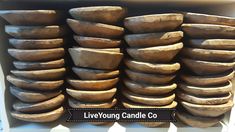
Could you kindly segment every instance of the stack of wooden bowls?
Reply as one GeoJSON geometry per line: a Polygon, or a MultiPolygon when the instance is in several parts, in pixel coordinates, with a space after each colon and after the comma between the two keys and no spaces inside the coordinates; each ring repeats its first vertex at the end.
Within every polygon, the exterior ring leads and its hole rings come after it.
{"type": "MultiPolygon", "coordinates": [[[[123,106],[127,108],[175,108],[177,104],[174,100],[175,99],[175,95],[173,91],[177,86],[174,81],[177,72],[180,68],[180,64],[174,61],[174,59],[177,54],[183,47],[183,43],[180,42],[183,36],[183,32],[177,31],[183,21],[183,14],[170,13],[168,14],[159,14],[149,15],[130,17],[126,18],[124,22],[125,27],[133,34],[125,35],[125,40],[129,47],[126,49],[128,54],[129,54],[130,58],[125,58],[124,62],[127,68],[125,72],[128,78],[124,79],[125,88],[122,89],[122,93],[127,100],[122,102],[123,106]]],[[[140,124],[146,126],[151,127],[155,127],[165,123],[163,122],[140,122],[140,124]]]]}
{"type": "Polygon", "coordinates": [[[186,111],[178,111],[177,117],[183,122],[191,126],[196,127],[208,127],[212,126],[216,124],[222,119],[224,114],[232,108],[233,104],[231,99],[232,95],[231,91],[232,89],[232,84],[230,80],[234,77],[234,73],[233,69],[235,64],[234,60],[235,58],[235,18],[193,13],[185,13],[185,24],[182,25],[182,29],[187,37],[184,43],[185,47],[182,51],[182,56],[181,60],[184,67],[188,69],[188,71],[181,74],[180,79],[183,81],[178,85],[179,89],[177,92],[177,96],[179,99],[180,103],[185,110],[186,111]]]}
{"type": "MultiPolygon", "coordinates": [[[[73,108],[110,108],[115,106],[117,101],[115,97],[115,94],[117,90],[116,85],[119,80],[119,72],[118,67],[123,57],[123,55],[119,47],[122,43],[121,38],[124,33],[124,28],[116,26],[124,17],[126,12],[122,7],[116,6],[96,6],[92,7],[88,7],[74,8],[69,10],[69,12],[74,19],[67,19],[67,23],[76,34],[74,35],[74,39],[80,47],[76,46],[68,50],[76,67],[72,68],[73,72],[77,75],[78,79],[69,79],[66,81],[72,86],[65,91],[71,96],[69,99],[69,105],[73,108]]],[[[93,124],[99,125],[104,124],[104,122],[93,122],[93,124]]]]}
{"type": "Polygon", "coordinates": [[[63,114],[64,110],[62,104],[65,97],[61,92],[60,87],[63,83],[63,77],[66,71],[64,67],[64,50],[62,47],[64,43],[63,35],[66,33],[66,29],[62,26],[57,25],[63,21],[64,17],[63,13],[55,10],[9,10],[5,11],[0,11],[0,16],[12,25],[5,25],[5,32],[14,38],[9,38],[9,44],[14,48],[9,48],[8,52],[14,59],[13,64],[16,69],[10,71],[12,74],[7,76],[7,80],[11,83],[10,90],[11,94],[17,98],[17,101],[13,103],[13,107],[14,111],[10,112],[12,116],[20,120],[32,122],[50,122],[56,120],[63,114]]]}

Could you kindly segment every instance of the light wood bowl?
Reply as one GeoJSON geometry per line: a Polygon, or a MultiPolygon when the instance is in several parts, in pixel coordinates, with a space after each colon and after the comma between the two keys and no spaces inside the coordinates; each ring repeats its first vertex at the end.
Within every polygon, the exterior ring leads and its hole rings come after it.
{"type": "Polygon", "coordinates": [[[107,70],[113,70],[117,68],[122,59],[123,55],[122,53],[113,52],[109,51],[91,49],[87,48],[69,48],[69,52],[72,58],[75,65],[78,66],[92,68],[107,70]]]}
{"type": "Polygon", "coordinates": [[[19,49],[8,49],[8,53],[13,57],[18,60],[23,61],[49,61],[53,60],[60,59],[64,56],[65,53],[64,48],[55,48],[53,49],[37,49],[31,50],[33,49],[29,50],[19,49]]]}
{"type": "Polygon", "coordinates": [[[71,19],[67,19],[67,22],[71,29],[78,35],[83,36],[93,37],[110,38],[117,38],[121,37],[124,33],[124,28],[116,26],[106,24],[91,22],[84,21],[71,19]]]}
{"type": "Polygon", "coordinates": [[[135,82],[128,79],[124,79],[123,83],[124,83],[127,89],[134,93],[144,95],[159,95],[166,94],[174,90],[175,88],[176,90],[177,85],[175,83],[166,85],[150,85],[142,83],[135,82]]]}
{"type": "Polygon", "coordinates": [[[62,91],[54,91],[50,92],[40,91],[32,91],[19,88],[14,86],[10,86],[10,91],[12,95],[13,95],[20,100],[27,103],[37,103],[43,101],[45,101],[59,95],[62,91]]]}
{"type": "Polygon", "coordinates": [[[100,49],[105,48],[113,48],[117,47],[121,44],[121,40],[114,39],[102,38],[93,37],[77,36],[75,34],[74,39],[81,47],[90,48],[96,48],[100,49]]]}
{"type": "Polygon", "coordinates": [[[69,106],[76,109],[77,108],[111,108],[116,105],[117,101],[118,100],[114,98],[114,99],[108,101],[96,103],[92,103],[82,102],[72,98],[69,98],[68,100],[69,106]]]}
{"type": "Polygon", "coordinates": [[[180,79],[181,79],[185,82],[192,85],[197,86],[210,86],[223,84],[227,82],[233,78],[234,76],[234,71],[230,71],[220,74],[213,75],[201,76],[197,76],[186,74],[182,74],[180,75],[180,79]]]}
{"type": "Polygon", "coordinates": [[[59,108],[49,112],[42,113],[30,114],[26,114],[15,111],[12,111],[11,113],[12,117],[13,117],[20,120],[30,122],[35,122],[39,123],[48,122],[52,122],[56,120],[63,115],[64,111],[65,111],[63,107],[61,107],[59,108]]]}
{"type": "Polygon", "coordinates": [[[46,49],[57,48],[61,47],[65,44],[65,40],[63,38],[49,39],[20,39],[10,38],[9,40],[9,44],[10,44],[14,47],[18,49],[46,49]]]}
{"type": "Polygon", "coordinates": [[[176,72],[180,69],[180,64],[178,63],[163,64],[159,63],[154,63],[142,62],[131,59],[125,59],[124,62],[127,67],[132,70],[141,72],[145,73],[149,73],[166,74],[172,74],[176,72]]]}
{"type": "Polygon", "coordinates": [[[69,12],[73,18],[80,20],[90,21],[93,22],[97,22],[111,24],[115,24],[124,18],[125,14],[126,14],[126,10],[123,8],[119,6],[92,6],[88,7],[85,7],[73,8],[69,10],[69,12]]]}
{"type": "Polygon", "coordinates": [[[85,102],[89,102],[91,103],[98,102],[96,103],[100,102],[104,102],[110,100],[115,94],[117,90],[118,89],[114,88],[107,90],[97,91],[93,91],[77,90],[67,88],[66,91],[70,96],[80,101],[85,102]]]}
{"type": "Polygon", "coordinates": [[[73,67],[72,69],[75,74],[80,78],[83,80],[98,80],[109,79],[117,77],[120,73],[119,70],[109,71],[111,70],[100,70],[85,68],[77,67],[73,67]]]}
{"type": "Polygon", "coordinates": [[[175,43],[177,44],[173,44],[164,46],[159,46],[144,48],[127,48],[127,52],[132,58],[137,60],[140,61],[156,63],[156,62],[167,63],[171,61],[179,52],[183,47],[183,43],[175,43]]]}
{"type": "Polygon", "coordinates": [[[150,47],[158,46],[167,45],[179,42],[182,38],[183,36],[183,32],[181,31],[175,31],[171,32],[167,32],[153,33],[137,34],[133,34],[125,35],[125,40],[130,47],[137,47],[141,48],[150,47]]]}
{"type": "Polygon", "coordinates": [[[156,32],[169,31],[173,31],[175,30],[182,24],[183,20],[183,15],[181,14],[174,13],[170,13],[168,14],[156,14],[139,16],[129,17],[125,18],[124,23],[125,27],[129,30],[134,33],[149,33],[156,32]]]}
{"type": "Polygon", "coordinates": [[[8,75],[7,78],[7,79],[9,82],[17,87],[18,87],[29,90],[36,90],[49,91],[58,89],[62,84],[63,86],[64,81],[63,80],[51,81],[37,81],[28,79],[24,79],[16,77],[12,75],[8,75]]]}
{"type": "Polygon", "coordinates": [[[79,80],[71,79],[67,79],[67,81],[74,89],[83,90],[99,91],[100,90],[107,90],[111,88],[115,87],[115,86],[119,80],[119,78],[113,78],[115,79],[99,80],[79,80]]]}
{"type": "Polygon", "coordinates": [[[15,102],[13,105],[14,110],[19,111],[17,112],[28,113],[38,113],[52,110],[58,108],[60,106],[61,106],[65,99],[65,96],[62,94],[59,95],[48,100],[36,103],[26,103],[19,101],[15,102]]]}
{"type": "Polygon", "coordinates": [[[63,67],[65,63],[64,59],[60,59],[58,60],[49,61],[43,62],[29,62],[17,61],[13,61],[13,63],[14,67],[20,70],[41,70],[52,69],[59,68],[63,67]]]}
{"type": "Polygon", "coordinates": [[[235,62],[220,62],[204,61],[191,59],[185,58],[181,58],[181,62],[188,68],[196,74],[199,75],[211,75],[223,73],[230,70],[234,68],[235,64],[235,62]]]}
{"type": "Polygon", "coordinates": [[[129,70],[130,69],[125,69],[125,72],[128,77],[132,80],[136,82],[139,82],[147,84],[160,85],[167,84],[171,82],[175,77],[177,75],[169,75],[155,74],[151,74],[138,72],[129,70]]]}

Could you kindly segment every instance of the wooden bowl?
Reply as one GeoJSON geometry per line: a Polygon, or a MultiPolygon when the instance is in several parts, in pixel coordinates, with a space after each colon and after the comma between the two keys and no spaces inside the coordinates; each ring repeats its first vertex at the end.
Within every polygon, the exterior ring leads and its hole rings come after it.
{"type": "Polygon", "coordinates": [[[229,81],[225,83],[220,85],[210,86],[195,86],[184,83],[178,83],[178,87],[182,90],[188,93],[200,96],[209,96],[207,97],[211,96],[220,95],[226,94],[232,91],[232,83],[233,82],[229,81]]]}
{"type": "Polygon", "coordinates": [[[92,103],[82,102],[72,98],[69,98],[68,100],[69,106],[76,109],[77,108],[111,108],[116,105],[117,101],[118,100],[114,98],[114,99],[108,101],[96,103],[92,103]]]}
{"type": "Polygon", "coordinates": [[[123,95],[128,99],[136,103],[138,103],[146,105],[151,105],[155,106],[156,105],[158,106],[170,104],[175,98],[175,94],[159,95],[146,95],[136,94],[131,92],[127,90],[122,89],[124,90],[122,90],[122,95],[123,95]]]}
{"type": "Polygon", "coordinates": [[[234,68],[235,64],[235,62],[220,62],[204,61],[191,59],[185,58],[181,58],[181,62],[188,68],[193,72],[198,75],[210,75],[223,73],[230,70],[234,68]]]}
{"type": "Polygon", "coordinates": [[[22,26],[6,25],[5,28],[5,32],[13,37],[17,38],[28,39],[51,39],[61,37],[67,33],[67,29],[65,27],[61,26],[54,25],[52,26],[22,26]]]}
{"type": "Polygon", "coordinates": [[[64,59],[60,59],[58,60],[43,62],[27,62],[17,61],[13,61],[13,63],[14,67],[20,70],[41,70],[52,69],[59,68],[63,67],[65,63],[64,59]]]}
{"type": "Polygon", "coordinates": [[[17,87],[13,86],[10,86],[10,91],[12,95],[13,95],[20,100],[24,102],[31,103],[36,103],[47,100],[59,95],[62,91],[54,91],[50,92],[46,91],[48,92],[42,91],[33,91],[21,89],[17,87]]]}
{"type": "Polygon", "coordinates": [[[233,39],[189,39],[184,42],[185,45],[195,48],[209,49],[222,50],[235,50],[235,44],[234,46],[235,40],[233,39]]]}
{"type": "Polygon", "coordinates": [[[67,19],[67,22],[71,29],[78,35],[92,37],[110,38],[116,38],[121,37],[124,33],[124,28],[116,26],[106,24],[91,22],[77,20],[71,19],[67,19]]]}
{"type": "Polygon", "coordinates": [[[72,58],[75,65],[78,66],[92,68],[107,70],[113,70],[117,68],[122,59],[123,55],[122,53],[113,52],[109,51],[91,49],[87,48],[69,48],[69,52],[72,58]]]}
{"type": "Polygon", "coordinates": [[[145,84],[132,81],[128,79],[124,79],[123,83],[124,83],[127,89],[134,93],[144,95],[159,95],[166,94],[174,90],[175,88],[176,90],[177,85],[175,83],[168,85],[170,84],[166,85],[149,85],[145,84]]]}
{"type": "Polygon", "coordinates": [[[178,63],[162,64],[156,63],[152,63],[136,61],[132,59],[125,59],[124,62],[127,67],[132,70],[141,72],[145,73],[149,73],[166,74],[172,74],[176,72],[180,69],[180,64],[178,63]]]}
{"type": "Polygon", "coordinates": [[[217,38],[218,39],[231,38],[235,38],[235,27],[231,26],[222,25],[208,24],[182,24],[182,29],[186,35],[192,38],[209,39],[217,38]]]}
{"type": "Polygon", "coordinates": [[[38,49],[32,50],[16,49],[8,49],[8,53],[13,57],[18,60],[23,61],[49,61],[53,60],[60,59],[64,56],[65,53],[64,48],[55,48],[53,49],[38,49]]]}
{"type": "Polygon", "coordinates": [[[197,13],[191,13],[189,12],[184,14],[184,21],[187,23],[195,23],[210,24],[215,24],[222,25],[235,26],[235,18],[231,17],[229,17],[214,15],[203,14],[197,13]]]}
{"type": "Polygon", "coordinates": [[[204,76],[197,76],[185,74],[181,74],[180,76],[180,80],[181,79],[185,82],[192,85],[197,86],[210,86],[223,84],[227,82],[233,78],[234,77],[234,73],[233,71],[230,71],[220,74],[204,76]]]}
{"type": "Polygon", "coordinates": [[[20,39],[10,38],[9,40],[9,44],[10,44],[14,47],[18,49],[46,49],[57,48],[61,47],[65,44],[65,40],[63,38],[49,39],[20,39]]]}
{"type": "Polygon", "coordinates": [[[217,105],[226,103],[231,99],[232,95],[233,94],[229,93],[222,95],[216,95],[208,97],[204,96],[193,95],[182,91],[177,91],[176,94],[178,98],[184,101],[189,102],[194,104],[205,105],[217,105]]]}
{"type": "Polygon", "coordinates": [[[183,47],[183,43],[177,43],[175,44],[163,46],[158,46],[146,48],[127,48],[127,52],[132,58],[140,61],[149,62],[156,63],[154,62],[168,63],[172,60],[183,47]]]}
{"type": "Polygon", "coordinates": [[[187,111],[196,116],[209,117],[217,117],[222,115],[228,111],[233,107],[233,101],[231,100],[227,102],[227,103],[215,105],[205,105],[195,104],[183,101],[179,101],[180,103],[187,111]]]}
{"type": "Polygon", "coordinates": [[[115,87],[115,86],[119,80],[119,78],[113,78],[115,79],[99,80],[79,80],[71,79],[67,79],[67,82],[75,89],[81,90],[96,91],[103,90],[107,90],[111,88],[115,87]]]}
{"type": "Polygon", "coordinates": [[[179,42],[182,38],[183,36],[183,32],[181,31],[174,31],[172,32],[167,32],[153,33],[137,34],[133,34],[125,35],[125,40],[130,47],[137,47],[141,48],[157,46],[167,45],[179,42]]]}
{"type": "Polygon", "coordinates": [[[62,78],[65,74],[66,73],[66,69],[64,68],[58,68],[60,69],[56,69],[40,70],[32,70],[28,71],[12,70],[10,71],[12,74],[18,77],[21,77],[29,79],[38,80],[53,80],[62,79],[62,78]]]}
{"type": "Polygon", "coordinates": [[[159,85],[167,84],[171,82],[175,77],[177,75],[170,75],[154,74],[150,74],[144,73],[133,71],[126,69],[125,68],[125,72],[128,77],[132,80],[136,82],[140,82],[148,84],[159,85]]]}
{"type": "Polygon", "coordinates": [[[24,79],[16,77],[12,75],[8,75],[7,78],[7,79],[9,82],[17,87],[24,88],[22,89],[35,90],[49,91],[57,89],[65,82],[63,80],[51,81],[37,81],[28,79],[24,79]]]}
{"type": "Polygon", "coordinates": [[[89,7],[85,7],[73,8],[69,10],[69,12],[73,18],[80,20],[90,21],[93,22],[97,22],[111,24],[115,24],[124,18],[125,14],[126,14],[126,10],[123,8],[119,6],[93,6],[89,7]]]}
{"type": "Polygon", "coordinates": [[[100,70],[92,69],[77,67],[73,67],[72,69],[75,74],[80,78],[83,80],[101,80],[113,78],[117,77],[119,74],[120,73],[119,70],[109,71],[111,70],[100,70]]]}
{"type": "Polygon", "coordinates": [[[42,113],[30,114],[26,114],[15,111],[13,111],[11,112],[11,116],[17,119],[24,121],[31,122],[35,122],[39,123],[40,121],[40,123],[47,122],[52,122],[56,120],[63,115],[64,111],[65,111],[63,107],[61,107],[59,108],[49,112],[42,113]]]}
{"type": "Polygon", "coordinates": [[[163,106],[157,105],[152,106],[150,105],[139,104],[128,100],[122,100],[121,102],[124,107],[127,108],[139,108],[143,109],[148,108],[158,108],[156,109],[160,108],[158,109],[165,108],[176,108],[177,104],[177,102],[175,101],[171,102],[170,104],[164,105],[163,106]]]}
{"type": "Polygon", "coordinates": [[[1,11],[0,12],[0,16],[3,18],[12,25],[22,25],[26,26],[33,25],[52,25],[57,24],[62,21],[65,17],[64,13],[62,11],[50,10],[3,10],[1,11]]]}
{"type": "Polygon", "coordinates": [[[206,117],[194,116],[185,112],[181,112],[177,111],[176,116],[179,120],[188,125],[194,127],[203,128],[207,128],[213,126],[217,124],[222,120],[224,116],[214,117],[206,117]]]}
{"type": "Polygon", "coordinates": [[[19,111],[17,112],[30,113],[38,113],[52,110],[58,108],[60,106],[61,106],[65,99],[65,96],[62,94],[59,95],[48,100],[36,103],[26,103],[19,101],[15,102],[13,105],[14,110],[19,111]]]}
{"type": "Polygon", "coordinates": [[[106,38],[88,37],[80,36],[76,36],[75,34],[74,39],[81,47],[90,48],[96,48],[100,49],[105,48],[113,48],[117,47],[121,44],[121,40],[110,39],[106,38]]]}
{"type": "Polygon", "coordinates": [[[141,16],[129,17],[125,18],[124,23],[125,27],[130,31],[134,33],[149,33],[156,32],[169,31],[173,31],[175,30],[182,24],[183,20],[183,15],[181,14],[174,13],[171,13],[167,14],[159,14],[145,15],[141,16]]]}
{"type": "Polygon", "coordinates": [[[117,90],[116,88],[111,88],[113,89],[98,91],[93,91],[77,90],[67,88],[66,91],[70,96],[80,101],[85,102],[104,102],[110,100],[115,94],[117,90]]]}
{"type": "Polygon", "coordinates": [[[235,58],[235,51],[231,50],[218,50],[204,49],[192,48],[188,48],[184,47],[181,52],[182,56],[188,57],[194,59],[198,60],[211,61],[226,62],[230,61],[230,62],[234,60],[235,58]]]}

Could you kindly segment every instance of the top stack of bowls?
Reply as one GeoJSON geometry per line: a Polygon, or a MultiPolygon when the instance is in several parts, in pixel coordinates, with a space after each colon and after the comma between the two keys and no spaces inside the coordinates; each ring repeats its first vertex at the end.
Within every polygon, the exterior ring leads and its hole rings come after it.
{"type": "MultiPolygon", "coordinates": [[[[74,39],[77,43],[75,47],[69,49],[69,52],[76,67],[72,68],[73,72],[80,78],[78,79],[68,79],[68,83],[73,87],[71,88],[67,88],[67,93],[71,96],[69,100],[69,105],[73,108],[109,108],[114,107],[117,101],[114,96],[117,90],[116,85],[119,79],[119,72],[118,67],[122,59],[123,55],[119,47],[122,42],[121,40],[124,33],[124,28],[116,26],[125,16],[126,10],[121,7],[117,6],[94,6],[92,7],[83,7],[70,9],[69,12],[74,19],[67,19],[67,23],[75,33],[74,39]]],[[[93,124],[104,124],[99,122],[93,124]]]]}
{"type": "Polygon", "coordinates": [[[13,48],[9,48],[8,53],[17,61],[13,61],[13,64],[16,69],[11,71],[11,75],[7,75],[7,80],[12,84],[10,87],[10,91],[18,100],[13,105],[14,111],[10,114],[15,118],[25,121],[34,122],[50,122],[56,120],[63,114],[64,110],[62,104],[64,100],[64,96],[59,88],[63,83],[63,77],[65,73],[64,62],[63,55],[64,57],[64,50],[62,47],[64,44],[64,40],[63,36],[65,35],[66,31],[65,27],[59,25],[64,19],[64,15],[62,12],[53,10],[6,10],[4,11],[0,11],[0,16],[12,25],[5,25],[5,32],[14,38],[9,38],[9,43],[13,48]]]}
{"type": "Polygon", "coordinates": [[[231,97],[232,84],[230,80],[234,77],[234,73],[233,69],[235,64],[234,60],[235,58],[235,18],[211,15],[192,13],[185,13],[185,24],[181,25],[186,37],[185,42],[184,41],[185,46],[182,51],[182,55],[181,60],[184,67],[188,69],[188,72],[181,74],[180,78],[182,81],[179,85],[179,91],[177,91],[177,95],[180,101],[180,103],[187,111],[177,113],[179,119],[183,122],[191,126],[198,127],[209,127],[214,125],[218,123],[223,117],[224,113],[228,111],[232,108],[233,104],[231,97]]]}
{"type": "MultiPolygon", "coordinates": [[[[158,14],[138,16],[125,18],[124,25],[132,34],[125,35],[125,40],[129,47],[126,50],[130,57],[126,58],[124,62],[127,68],[125,71],[127,76],[124,82],[126,88],[122,89],[122,94],[128,99],[122,102],[125,108],[175,108],[178,103],[174,102],[175,95],[173,91],[177,86],[174,82],[174,80],[176,73],[180,68],[180,64],[174,61],[175,57],[183,47],[181,40],[183,36],[183,32],[177,31],[183,21],[183,15],[175,13],[170,13],[168,14],[158,14]]],[[[150,127],[155,127],[165,123],[161,122],[140,122],[140,124],[150,127]]]]}

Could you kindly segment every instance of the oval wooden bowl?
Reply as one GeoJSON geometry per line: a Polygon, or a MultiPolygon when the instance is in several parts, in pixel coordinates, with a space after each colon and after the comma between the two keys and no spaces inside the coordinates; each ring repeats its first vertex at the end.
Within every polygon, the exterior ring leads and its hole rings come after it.
{"type": "Polygon", "coordinates": [[[67,79],[67,81],[74,89],[83,90],[89,90],[87,91],[91,90],[92,91],[107,90],[111,88],[115,87],[115,86],[119,80],[119,78],[113,78],[115,79],[99,80],[79,80],[71,79],[67,79]]]}
{"type": "Polygon", "coordinates": [[[36,49],[32,50],[16,49],[8,49],[8,53],[13,57],[18,60],[23,61],[49,61],[53,60],[60,59],[64,56],[65,53],[64,48],[55,48],[53,49],[36,49]]]}
{"type": "Polygon", "coordinates": [[[222,95],[228,93],[232,91],[232,83],[233,82],[229,81],[225,83],[220,85],[210,86],[194,86],[189,84],[183,83],[178,83],[178,87],[182,90],[188,93],[200,96],[207,96],[222,95]]]}
{"type": "Polygon", "coordinates": [[[91,49],[87,48],[69,48],[69,52],[72,58],[75,65],[77,66],[93,68],[100,69],[108,70],[112,70],[117,68],[122,59],[123,55],[122,53],[113,52],[109,51],[91,49]]]}
{"type": "Polygon", "coordinates": [[[58,69],[39,70],[32,70],[28,71],[12,70],[10,71],[12,74],[18,77],[21,77],[29,79],[38,80],[55,80],[60,79],[65,75],[66,71],[66,69],[64,68],[60,68],[58,69]]]}
{"type": "Polygon", "coordinates": [[[235,48],[235,44],[234,46],[235,40],[233,39],[188,39],[190,40],[186,40],[184,44],[188,46],[196,48],[209,49],[224,50],[234,50],[235,48]]]}
{"type": "Polygon", "coordinates": [[[181,91],[177,91],[176,94],[178,98],[184,101],[189,102],[194,104],[205,105],[217,105],[226,103],[231,99],[232,95],[233,94],[229,93],[222,95],[216,95],[208,97],[198,96],[199,95],[194,95],[181,91]]]}
{"type": "Polygon", "coordinates": [[[180,69],[180,65],[179,63],[163,64],[154,63],[142,62],[131,59],[125,59],[124,62],[127,67],[132,70],[141,72],[145,73],[149,73],[166,74],[172,74],[176,72],[180,69]]]}
{"type": "Polygon", "coordinates": [[[166,31],[173,31],[175,30],[182,24],[183,20],[183,15],[181,14],[174,13],[170,13],[168,14],[159,14],[145,15],[141,16],[129,17],[125,18],[124,23],[125,27],[129,30],[134,33],[148,33],[166,31]]]}
{"type": "Polygon", "coordinates": [[[140,82],[144,83],[149,84],[161,85],[170,83],[175,77],[175,75],[170,75],[154,74],[150,74],[144,73],[133,71],[126,69],[125,68],[125,72],[128,77],[132,80],[136,82],[140,82]]]}
{"type": "Polygon", "coordinates": [[[67,88],[66,91],[70,96],[80,101],[85,102],[102,102],[110,100],[115,94],[117,90],[116,88],[108,89],[110,90],[95,91],[91,91],[79,90],[75,90],[67,88]]]}
{"type": "Polygon", "coordinates": [[[215,105],[203,105],[195,104],[183,101],[179,101],[180,103],[187,111],[196,116],[209,117],[217,117],[222,115],[228,111],[233,107],[233,101],[231,100],[227,102],[227,103],[215,105]]]}
{"type": "Polygon", "coordinates": [[[235,60],[235,51],[229,50],[216,50],[206,49],[190,48],[185,48],[187,47],[183,48],[181,52],[182,56],[183,56],[193,59],[205,61],[213,61],[224,62],[233,61],[234,58],[235,60]]]}
{"type": "Polygon", "coordinates": [[[204,76],[197,76],[185,74],[181,74],[180,77],[182,80],[189,84],[196,86],[211,86],[216,85],[223,84],[227,82],[232,79],[234,75],[234,71],[230,71],[220,74],[204,76]]]}
{"type": "Polygon", "coordinates": [[[231,17],[220,16],[216,15],[203,14],[197,13],[191,13],[189,12],[184,14],[184,21],[187,23],[196,23],[211,24],[226,25],[231,26],[235,26],[235,18],[231,17]]]}
{"type": "Polygon", "coordinates": [[[177,111],[176,116],[179,120],[188,125],[194,127],[203,128],[207,128],[213,126],[217,124],[222,120],[224,116],[214,117],[206,117],[194,116],[190,114],[189,114],[186,112],[181,112],[177,111]]]}
{"type": "Polygon", "coordinates": [[[171,102],[170,104],[161,106],[155,105],[154,106],[148,105],[140,104],[127,100],[122,100],[121,102],[124,107],[127,108],[139,108],[143,109],[148,108],[158,108],[156,109],[160,108],[158,109],[165,108],[176,108],[177,104],[177,102],[175,101],[171,102]]]}
{"type": "Polygon", "coordinates": [[[133,93],[127,90],[122,90],[122,95],[123,95],[128,99],[134,102],[146,105],[160,106],[170,104],[175,98],[175,94],[159,95],[142,95],[133,93]]]}
{"type": "Polygon", "coordinates": [[[9,40],[9,44],[10,44],[14,47],[18,49],[45,49],[58,48],[63,46],[65,42],[66,41],[62,38],[50,39],[20,39],[10,38],[9,40]]]}
{"type": "Polygon", "coordinates": [[[9,82],[17,87],[19,87],[25,89],[32,90],[36,90],[49,91],[57,89],[62,85],[63,85],[64,81],[63,80],[51,81],[37,81],[28,79],[24,79],[16,77],[12,75],[8,75],[7,78],[7,79],[9,82]]]}
{"type": "Polygon", "coordinates": [[[97,22],[111,24],[115,24],[119,21],[123,19],[126,13],[126,10],[123,8],[119,6],[92,6],[88,7],[85,7],[73,8],[69,10],[69,12],[73,18],[80,20],[90,21],[93,22],[97,22]]]}
{"type": "Polygon", "coordinates": [[[13,61],[13,63],[14,67],[20,70],[41,70],[52,69],[59,68],[63,67],[65,63],[64,59],[60,59],[58,60],[43,62],[29,62],[17,61],[13,61]]]}
{"type": "Polygon", "coordinates": [[[88,37],[82,36],[76,36],[75,34],[74,39],[81,47],[90,48],[96,48],[100,49],[105,48],[113,48],[117,47],[121,44],[121,40],[110,39],[106,38],[88,37]]]}
{"type": "Polygon", "coordinates": [[[158,46],[167,45],[179,42],[182,38],[183,36],[183,32],[181,31],[175,31],[171,32],[167,32],[153,33],[137,34],[133,34],[125,35],[125,40],[130,47],[137,47],[141,48],[150,47],[158,46]]]}
{"type": "Polygon", "coordinates": [[[199,75],[211,75],[223,73],[230,70],[234,68],[235,64],[235,62],[220,62],[204,61],[191,59],[185,58],[181,58],[181,62],[188,68],[196,74],[199,75]]]}
{"type": "Polygon", "coordinates": [[[80,78],[83,80],[97,80],[108,79],[117,77],[119,74],[120,73],[119,70],[109,71],[111,70],[100,70],[85,68],[77,67],[73,67],[72,69],[75,74],[80,78]]]}
{"type": "Polygon", "coordinates": [[[192,38],[209,39],[218,38],[216,39],[225,38],[235,38],[235,27],[231,26],[222,25],[208,24],[182,24],[182,29],[186,35],[192,38]]]}
{"type": "Polygon", "coordinates": [[[175,44],[163,46],[159,46],[144,48],[127,48],[127,52],[132,58],[140,61],[156,63],[155,62],[167,63],[171,61],[178,53],[183,47],[183,43],[177,43],[175,44]]]}
{"type": "Polygon", "coordinates": [[[175,88],[176,90],[177,85],[175,83],[168,85],[151,85],[140,83],[135,82],[128,79],[124,79],[123,83],[124,83],[127,89],[134,93],[144,95],[159,95],[166,94],[174,90],[175,88]]]}
{"type": "Polygon", "coordinates": [[[10,86],[10,90],[11,94],[18,98],[20,100],[24,102],[31,103],[36,103],[50,99],[60,94],[62,92],[60,91],[54,91],[50,92],[40,91],[33,91],[21,89],[17,87],[13,86],[10,86]]]}
{"type": "Polygon", "coordinates": [[[30,114],[26,114],[15,111],[12,111],[11,113],[12,117],[13,117],[20,120],[30,122],[35,122],[39,123],[40,121],[40,123],[47,122],[52,122],[56,120],[62,116],[64,112],[65,111],[63,107],[61,107],[59,108],[49,112],[42,113],[30,114]]]}
{"type": "Polygon", "coordinates": [[[66,27],[54,25],[52,26],[22,26],[6,25],[5,28],[5,32],[15,38],[30,39],[47,39],[58,38],[64,36],[67,32],[67,31],[66,27]]]}
{"type": "Polygon", "coordinates": [[[22,25],[26,26],[33,25],[51,25],[60,23],[65,17],[65,15],[62,11],[50,10],[4,10],[0,11],[0,16],[3,18],[12,25],[22,25]],[[39,18],[41,19],[38,19],[39,18]]]}
{"type": "Polygon", "coordinates": [[[76,109],[77,108],[111,108],[116,105],[117,101],[118,100],[114,98],[114,99],[108,101],[96,103],[92,103],[82,102],[72,98],[69,98],[68,100],[69,106],[76,109]]]}
{"type": "Polygon", "coordinates": [[[17,112],[30,113],[38,113],[52,110],[58,108],[60,106],[61,106],[65,99],[65,96],[62,94],[59,95],[48,100],[36,103],[26,103],[19,101],[15,102],[13,105],[14,110],[19,111],[17,112]]]}
{"type": "Polygon", "coordinates": [[[67,22],[71,29],[78,35],[92,37],[110,38],[117,38],[124,34],[124,28],[116,26],[106,24],[91,22],[84,21],[71,19],[67,19],[67,22]]]}

